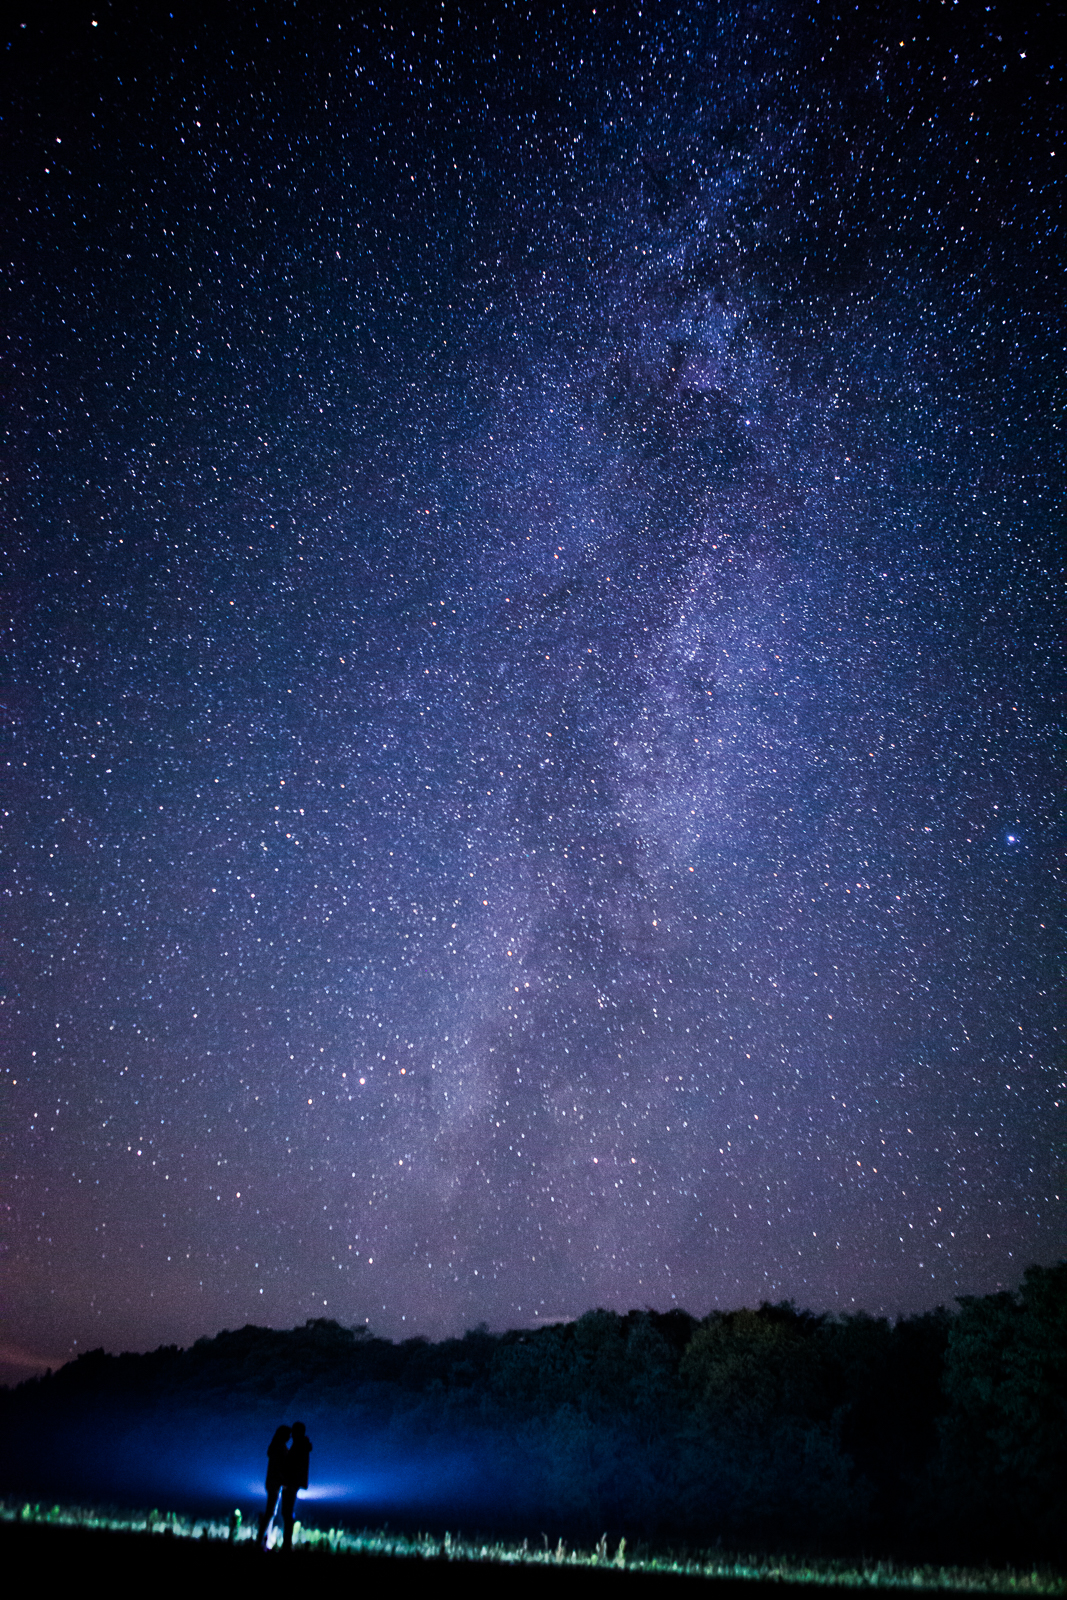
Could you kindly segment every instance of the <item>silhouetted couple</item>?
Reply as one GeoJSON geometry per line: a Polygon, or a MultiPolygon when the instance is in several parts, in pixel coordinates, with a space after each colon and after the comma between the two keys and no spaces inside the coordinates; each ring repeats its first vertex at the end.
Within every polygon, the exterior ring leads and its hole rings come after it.
{"type": "Polygon", "coordinates": [[[265,1549],[269,1529],[274,1517],[280,1492],[283,1529],[283,1549],[291,1549],[296,1499],[299,1490],[308,1488],[309,1459],[312,1447],[303,1422],[295,1422],[291,1427],[281,1426],[276,1429],[267,1451],[268,1463],[266,1479],[266,1510],[260,1517],[258,1539],[260,1549],[265,1549]]]}

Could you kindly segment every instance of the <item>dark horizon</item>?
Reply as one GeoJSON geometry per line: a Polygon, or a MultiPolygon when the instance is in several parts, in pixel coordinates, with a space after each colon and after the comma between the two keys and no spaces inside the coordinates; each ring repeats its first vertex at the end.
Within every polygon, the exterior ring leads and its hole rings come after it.
{"type": "Polygon", "coordinates": [[[91,1349],[188,1344],[207,1327],[368,1321],[389,1337],[537,1323],[598,1305],[717,1308],[775,1302],[894,1315],[986,1293],[1066,1254],[1063,1074],[1055,1002],[1061,762],[1056,752],[1062,310],[1054,275],[1062,152],[1049,8],[618,3],[577,8],[251,6],[174,13],[126,1],[6,23],[3,186],[8,644],[0,701],[7,738],[6,1220],[0,1343],[10,1369],[91,1349]]]}
{"type": "MultiPolygon", "coordinates": [[[[104,1345],[77,1349],[61,1362],[34,1361],[30,1370],[23,1370],[25,1361],[10,1360],[0,1351],[0,1387],[13,1388],[24,1382],[55,1372],[87,1355],[103,1353],[110,1358],[159,1354],[176,1348],[181,1354],[199,1345],[250,1331],[282,1335],[297,1335],[314,1327],[331,1328],[398,1346],[407,1343],[448,1344],[485,1333],[493,1340],[573,1325],[584,1317],[602,1312],[625,1319],[649,1315],[655,1318],[679,1316],[698,1324],[715,1315],[728,1316],[753,1311],[775,1311],[787,1308],[803,1318],[822,1319],[868,1318],[895,1326],[932,1313],[945,1312],[957,1316],[959,1302],[981,1297],[962,1294],[951,1303],[872,1316],[865,1308],[816,1307],[797,1304],[794,1300],[764,1301],[757,1305],[714,1308],[701,1316],[682,1306],[663,1309],[647,1305],[623,1309],[600,1306],[589,1307],[573,1316],[547,1317],[528,1324],[512,1324],[495,1328],[484,1322],[466,1328],[447,1331],[433,1338],[412,1328],[392,1337],[369,1322],[344,1322],[330,1316],[311,1317],[288,1328],[254,1320],[199,1334],[185,1345],[171,1341],[138,1349],[130,1347],[108,1350],[104,1345]]],[[[991,1294],[1006,1290],[1017,1294],[1023,1282],[1021,1273],[1018,1282],[994,1285],[991,1294]]],[[[1052,1268],[1065,1266],[1064,1261],[1049,1264],[1052,1268]]]]}

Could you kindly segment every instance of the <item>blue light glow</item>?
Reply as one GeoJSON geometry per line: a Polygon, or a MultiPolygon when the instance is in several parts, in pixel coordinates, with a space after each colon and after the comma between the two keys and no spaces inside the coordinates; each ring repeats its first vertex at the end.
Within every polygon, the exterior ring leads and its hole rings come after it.
{"type": "MultiPolygon", "coordinates": [[[[349,1459],[346,1463],[337,1449],[319,1448],[323,1476],[315,1477],[313,1456],[310,1486],[300,1491],[297,1506],[308,1505],[339,1510],[390,1506],[405,1507],[435,1503],[443,1498],[450,1483],[470,1477],[470,1464],[450,1458],[440,1461],[383,1461],[372,1466],[349,1459]]],[[[170,1462],[156,1478],[172,1495],[179,1491],[222,1505],[263,1503],[265,1492],[264,1477],[256,1471],[258,1452],[250,1452],[238,1460],[209,1456],[187,1463],[183,1473],[170,1462]]]]}
{"type": "MultiPolygon", "coordinates": [[[[246,1516],[260,1513],[265,1499],[266,1446],[277,1423],[275,1416],[174,1412],[155,1415],[134,1425],[105,1428],[75,1424],[49,1439],[47,1480],[40,1483],[40,1491],[62,1495],[89,1493],[108,1503],[165,1504],[182,1511],[227,1515],[238,1505],[246,1516]]],[[[327,1513],[366,1520],[432,1512],[447,1505],[490,1508],[510,1499],[510,1478],[489,1441],[467,1437],[429,1440],[405,1447],[386,1433],[362,1433],[306,1411],[313,1446],[309,1488],[299,1493],[297,1516],[311,1523],[327,1513]]]]}
{"type": "MultiPolygon", "coordinates": [[[[298,1505],[307,1501],[328,1503],[336,1505],[369,1502],[373,1503],[379,1497],[380,1487],[369,1480],[346,1483],[313,1484],[299,1492],[298,1505]]],[[[236,1477],[231,1487],[232,1491],[229,1497],[237,1501],[264,1499],[264,1482],[248,1476],[244,1481],[236,1477]]]]}

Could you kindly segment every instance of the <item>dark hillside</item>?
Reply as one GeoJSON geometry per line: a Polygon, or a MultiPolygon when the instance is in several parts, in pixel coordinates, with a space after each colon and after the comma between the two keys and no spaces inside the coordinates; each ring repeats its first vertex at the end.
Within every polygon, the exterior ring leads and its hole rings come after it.
{"type": "MultiPolygon", "coordinates": [[[[550,1584],[555,1596],[597,1600],[656,1600],[660,1596],[708,1596],[708,1600],[751,1600],[762,1585],[758,1579],[583,1566],[502,1564],[446,1556],[414,1558],[359,1552],[336,1555],[311,1547],[297,1547],[288,1557],[258,1554],[250,1544],[31,1524],[0,1522],[0,1558],[8,1570],[32,1570],[41,1581],[83,1587],[87,1575],[106,1572],[109,1583],[123,1591],[155,1585],[196,1585],[199,1594],[229,1593],[253,1584],[259,1596],[291,1595],[294,1586],[311,1583],[322,1597],[378,1592],[385,1586],[406,1580],[459,1589],[472,1600],[494,1600],[504,1584],[511,1600],[535,1600],[550,1584]]],[[[774,1578],[775,1600],[811,1600],[813,1584],[774,1578]]],[[[907,1593],[922,1600],[945,1589],[911,1585],[907,1593]]],[[[1054,1592],[1047,1583],[1035,1593],[1054,1592]]]]}
{"type": "Polygon", "coordinates": [[[0,1413],[8,1440],[0,1488],[7,1492],[250,1502],[257,1492],[266,1440],[278,1421],[303,1416],[317,1441],[312,1488],[355,1521],[379,1516],[596,1538],[604,1528],[643,1538],[840,1552],[859,1550],[950,1560],[1063,1560],[1067,1438],[1067,1264],[1028,1270],[1020,1292],[962,1301],[958,1314],[943,1310],[900,1320],[814,1315],[785,1304],[694,1319],[683,1313],[591,1311],[573,1323],[492,1336],[484,1327],[436,1344],[417,1338],[396,1344],[321,1318],[286,1333],[252,1326],[144,1355],[89,1353],[54,1373],[1,1394],[0,1413]]]}

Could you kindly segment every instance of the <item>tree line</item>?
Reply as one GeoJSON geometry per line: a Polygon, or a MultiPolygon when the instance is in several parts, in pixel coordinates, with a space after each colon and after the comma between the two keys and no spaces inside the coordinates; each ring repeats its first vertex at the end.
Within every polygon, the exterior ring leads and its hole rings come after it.
{"type": "Polygon", "coordinates": [[[397,1343],[320,1318],[287,1332],[253,1326],[142,1355],[89,1352],[51,1374],[0,1393],[7,1493],[27,1492],[74,1451],[85,1464],[85,1446],[69,1442],[153,1424],[171,1429],[195,1415],[268,1424],[297,1414],[354,1442],[372,1439],[395,1456],[463,1451],[469,1463],[466,1507],[485,1526],[589,1536],[608,1529],[651,1540],[929,1559],[1062,1562],[1067,1556],[1067,1263],[1027,1269],[1022,1287],[899,1319],[806,1313],[786,1303],[695,1318],[682,1311],[591,1311],[573,1322],[494,1335],[482,1327],[436,1343],[417,1337],[397,1343]]]}

